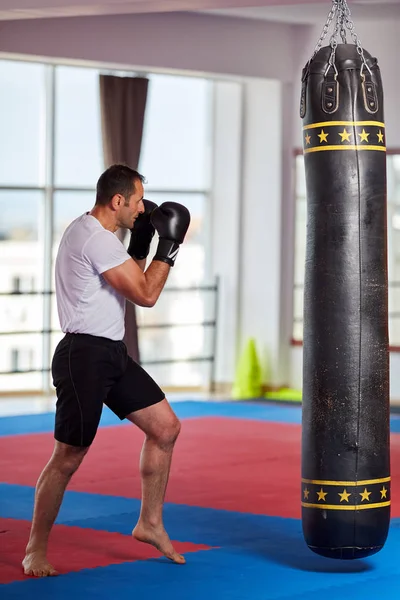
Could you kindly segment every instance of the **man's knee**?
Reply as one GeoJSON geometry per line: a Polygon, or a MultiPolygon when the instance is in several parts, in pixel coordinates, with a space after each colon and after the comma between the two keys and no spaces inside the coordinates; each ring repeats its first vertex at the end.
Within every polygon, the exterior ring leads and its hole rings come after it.
{"type": "Polygon", "coordinates": [[[180,433],[181,429],[181,423],[180,421],[176,416],[172,425],[171,424],[171,429],[170,433],[174,442],[175,442],[180,433]]]}
{"type": "Polygon", "coordinates": [[[180,432],[181,428],[181,424],[178,418],[174,415],[170,420],[161,427],[159,429],[155,434],[156,441],[158,442],[160,446],[170,446],[174,444],[180,432]]]}
{"type": "Polygon", "coordinates": [[[77,447],[64,444],[60,442],[56,442],[56,444],[52,458],[53,466],[63,473],[65,475],[71,477],[76,472],[88,451],[90,447],[77,447]]]}

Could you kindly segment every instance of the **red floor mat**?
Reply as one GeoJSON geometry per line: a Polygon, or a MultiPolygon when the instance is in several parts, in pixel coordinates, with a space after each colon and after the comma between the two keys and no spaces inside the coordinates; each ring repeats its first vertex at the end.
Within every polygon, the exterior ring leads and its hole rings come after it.
{"type": "MultiPolygon", "coordinates": [[[[59,525],[55,525],[51,533],[48,558],[60,574],[92,568],[151,558],[157,558],[163,556],[155,549],[149,545],[138,542],[130,536],[102,531],[59,525]]],[[[8,583],[27,579],[21,568],[21,562],[29,535],[30,523],[26,521],[0,518],[0,540],[3,551],[0,555],[0,584],[8,583]]],[[[181,553],[195,552],[201,550],[208,550],[208,546],[182,542],[174,542],[175,549],[181,553]]]]}
{"type": "MultiPolygon", "coordinates": [[[[300,518],[300,426],[296,425],[213,417],[183,420],[181,433],[175,451],[166,501],[175,503],[285,517],[300,518]]],[[[140,482],[138,470],[139,454],[144,435],[133,426],[119,427],[101,428],[91,449],[68,489],[87,492],[140,498],[140,482]]],[[[0,438],[0,466],[1,480],[10,483],[34,486],[41,470],[46,463],[52,451],[53,439],[51,434],[33,434],[0,438]]],[[[400,516],[400,478],[400,435],[392,435],[393,498],[392,517],[400,516]]]]}

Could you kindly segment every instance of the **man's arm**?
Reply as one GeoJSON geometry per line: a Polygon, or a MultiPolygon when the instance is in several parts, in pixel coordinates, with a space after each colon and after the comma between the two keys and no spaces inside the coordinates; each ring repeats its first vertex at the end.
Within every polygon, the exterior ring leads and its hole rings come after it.
{"type": "Polygon", "coordinates": [[[166,282],[170,268],[174,265],[180,245],[183,241],[190,223],[190,213],[184,206],[173,202],[166,202],[152,211],[151,222],[159,234],[159,241],[156,253],[148,269],[144,273],[137,262],[146,259],[129,259],[119,266],[110,269],[102,273],[106,281],[122,295],[139,306],[150,307],[154,306],[166,282]]]}
{"type": "Polygon", "coordinates": [[[130,231],[131,235],[129,245],[127,251],[133,260],[124,263],[103,273],[104,278],[109,284],[126,298],[131,301],[140,306],[150,307],[155,304],[168,276],[169,269],[162,269],[161,275],[153,267],[145,276],[146,261],[150,248],[150,244],[155,232],[155,229],[150,220],[151,213],[158,205],[148,200],[143,199],[144,212],[137,217],[134,227],[130,231]],[[136,267],[140,268],[140,272],[136,267]]]}
{"type": "Polygon", "coordinates": [[[146,259],[139,259],[132,257],[136,264],[138,265],[142,272],[146,271],[145,270],[146,264],[146,259]]]}
{"type": "MultiPolygon", "coordinates": [[[[152,261],[145,273],[141,268],[133,259],[129,259],[123,264],[103,272],[103,276],[107,283],[115,289],[127,299],[139,306],[148,307],[154,306],[166,282],[171,267],[166,263],[158,261],[152,261]]],[[[145,258],[143,262],[145,265],[145,258]]]]}

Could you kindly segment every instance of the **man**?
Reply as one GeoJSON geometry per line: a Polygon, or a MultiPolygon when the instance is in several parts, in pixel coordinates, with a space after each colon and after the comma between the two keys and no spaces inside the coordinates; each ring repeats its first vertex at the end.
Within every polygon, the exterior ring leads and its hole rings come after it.
{"type": "Polygon", "coordinates": [[[177,563],[185,563],[185,558],[176,552],[163,524],[162,511],[174,444],[180,431],[180,424],[160,388],[146,372],[128,356],[123,342],[125,302],[129,300],[140,306],[153,307],[161,293],[190,223],[189,211],[179,203],[167,202],[159,206],[143,199],[143,176],[125,165],[112,165],[98,179],[95,206],[70,224],[60,242],[55,269],[56,293],[59,318],[64,337],[56,348],[52,364],[52,374],[57,396],[54,451],[37,482],[33,520],[23,565],[25,574],[39,577],[57,575],[56,569],[47,561],[48,538],[61,504],[66,487],[81,463],[95,437],[104,403],[121,419],[127,418],[146,434],[140,460],[142,484],[142,503],[139,519],[132,533],[134,538],[153,545],[168,558],[177,563]],[[157,251],[149,267],[145,270],[146,259],[155,229],[159,235],[157,251]],[[132,230],[128,252],[115,234],[120,227],[132,230]]]}

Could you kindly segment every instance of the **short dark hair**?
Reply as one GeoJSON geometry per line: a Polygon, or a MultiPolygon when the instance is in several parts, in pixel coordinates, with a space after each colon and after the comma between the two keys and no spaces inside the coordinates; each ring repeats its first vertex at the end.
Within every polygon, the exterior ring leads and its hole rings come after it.
{"type": "Polygon", "coordinates": [[[143,183],[145,182],[145,178],[137,171],[124,164],[114,164],[105,170],[99,178],[96,187],[96,205],[107,205],[111,200],[115,194],[120,194],[125,198],[127,198],[135,192],[135,182],[139,180],[143,183]]]}

